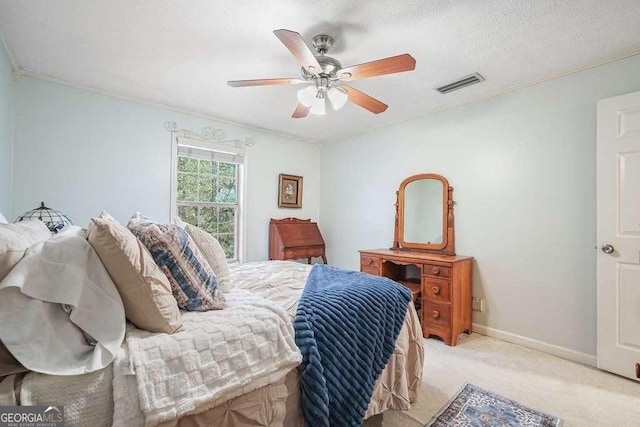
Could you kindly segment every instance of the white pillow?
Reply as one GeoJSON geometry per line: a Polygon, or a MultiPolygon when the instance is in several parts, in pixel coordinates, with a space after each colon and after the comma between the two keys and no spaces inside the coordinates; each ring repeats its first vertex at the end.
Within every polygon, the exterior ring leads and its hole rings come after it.
{"type": "Polygon", "coordinates": [[[3,224],[7,224],[8,222],[7,220],[3,215],[0,211],[0,223],[3,224]]]}
{"type": "Polygon", "coordinates": [[[24,257],[0,284],[0,338],[9,351],[24,367],[33,371],[55,375],[76,375],[99,370],[110,364],[120,352],[125,332],[125,317],[123,305],[119,294],[102,262],[85,237],[81,228],[77,227],[29,247],[24,257]],[[91,346],[87,341],[88,335],[98,342],[91,346]]]}
{"type": "Polygon", "coordinates": [[[35,244],[49,239],[52,235],[50,231],[42,221],[36,219],[32,219],[12,224],[0,224],[0,282],[23,257],[28,248],[35,244]]]}

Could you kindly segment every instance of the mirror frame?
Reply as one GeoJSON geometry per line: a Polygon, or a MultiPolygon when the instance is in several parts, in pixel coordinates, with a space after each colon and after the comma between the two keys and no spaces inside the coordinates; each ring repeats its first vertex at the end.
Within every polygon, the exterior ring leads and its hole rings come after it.
{"type": "Polygon", "coordinates": [[[453,187],[450,186],[446,178],[440,175],[427,173],[414,175],[407,178],[402,181],[397,192],[396,211],[394,235],[394,241],[391,250],[417,250],[437,253],[449,255],[455,255],[454,226],[454,220],[453,207],[455,203],[453,200],[453,187]],[[410,183],[421,179],[434,179],[440,181],[443,186],[443,191],[442,234],[443,238],[441,243],[437,244],[431,244],[415,242],[408,242],[404,240],[404,202],[406,186],[410,183]]]}

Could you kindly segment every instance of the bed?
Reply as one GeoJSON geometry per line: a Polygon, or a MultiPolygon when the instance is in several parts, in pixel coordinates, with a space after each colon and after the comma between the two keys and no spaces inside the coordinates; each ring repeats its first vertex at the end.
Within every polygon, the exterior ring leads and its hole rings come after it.
{"type": "MultiPolygon", "coordinates": [[[[322,355],[323,363],[333,358],[343,371],[330,371],[330,365],[322,365],[327,384],[367,391],[359,395],[357,421],[389,409],[408,409],[415,398],[422,378],[423,351],[419,321],[408,291],[389,280],[319,265],[313,266],[289,261],[270,261],[231,265],[229,272],[233,286],[224,292],[225,309],[201,311],[180,311],[181,328],[167,333],[141,329],[126,321],[120,287],[116,287],[101,256],[87,240],[87,234],[80,226],[51,237],[46,227],[38,222],[4,228],[43,228],[27,246],[24,233],[15,238],[23,253],[8,252],[14,263],[0,278],[0,376],[0,405],[64,405],[66,426],[124,426],[275,425],[296,426],[310,423],[310,402],[309,373],[317,370],[320,357],[310,361],[309,350],[336,351],[322,355]],[[352,320],[367,312],[367,322],[340,334],[333,324],[325,324],[322,329],[300,329],[301,313],[310,313],[308,304],[325,303],[324,298],[333,306],[323,306],[318,314],[333,322],[342,317],[352,320]],[[307,295],[321,283],[329,283],[329,277],[317,274],[349,274],[354,283],[346,287],[346,281],[331,283],[334,290],[343,285],[351,294],[341,293],[341,306],[327,296],[328,288],[311,298],[307,295]],[[385,355],[375,354],[371,365],[362,357],[366,353],[337,351],[343,336],[351,336],[350,343],[373,342],[384,348],[385,355]],[[307,332],[326,340],[316,348],[299,340],[307,332]],[[367,385],[355,380],[359,370],[367,373],[367,385]],[[386,280],[386,284],[370,288],[366,280],[386,280]],[[367,363],[345,363],[352,356],[367,363]],[[364,300],[362,295],[373,293],[378,299],[364,300]],[[383,296],[385,286],[394,293],[383,296]],[[375,322],[378,333],[368,331],[375,322]],[[31,371],[21,368],[12,355],[31,371]]],[[[131,234],[134,247],[141,243],[131,234]]],[[[339,401],[333,394],[332,405],[339,401]]]]}
{"type": "MultiPolygon", "coordinates": [[[[6,377],[0,387],[1,403],[15,402],[24,405],[64,405],[67,425],[123,426],[145,425],[136,390],[136,378],[127,367],[127,353],[123,353],[116,362],[101,370],[83,375],[59,376],[31,372],[6,377]]],[[[283,374],[263,379],[266,383],[259,387],[254,383],[232,394],[209,400],[196,407],[176,414],[175,418],[152,424],[166,426],[191,426],[214,425],[243,426],[304,426],[302,412],[298,369],[291,367],[283,374]]],[[[415,308],[410,303],[392,355],[375,385],[366,418],[389,409],[408,409],[415,398],[422,378],[423,352],[420,327],[415,308]]],[[[289,261],[269,261],[232,265],[231,272],[235,293],[255,295],[266,299],[285,310],[289,317],[293,318],[311,266],[289,261]]]]}

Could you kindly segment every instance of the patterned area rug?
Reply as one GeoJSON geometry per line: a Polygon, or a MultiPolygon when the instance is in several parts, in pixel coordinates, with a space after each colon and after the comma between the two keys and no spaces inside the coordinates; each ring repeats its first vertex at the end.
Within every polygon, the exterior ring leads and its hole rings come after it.
{"type": "Polygon", "coordinates": [[[458,394],[428,423],[426,427],[540,427],[558,427],[562,425],[562,420],[525,406],[514,401],[485,390],[472,384],[466,384],[458,394]]]}

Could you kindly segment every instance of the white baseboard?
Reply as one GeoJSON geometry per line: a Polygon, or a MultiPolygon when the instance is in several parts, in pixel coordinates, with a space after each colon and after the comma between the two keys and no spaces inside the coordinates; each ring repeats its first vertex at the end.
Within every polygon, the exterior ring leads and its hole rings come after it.
{"type": "Polygon", "coordinates": [[[596,356],[589,354],[580,352],[563,347],[547,343],[512,333],[503,331],[482,325],[473,323],[472,328],[473,332],[494,338],[553,355],[579,363],[594,367],[598,364],[596,356]]]}

